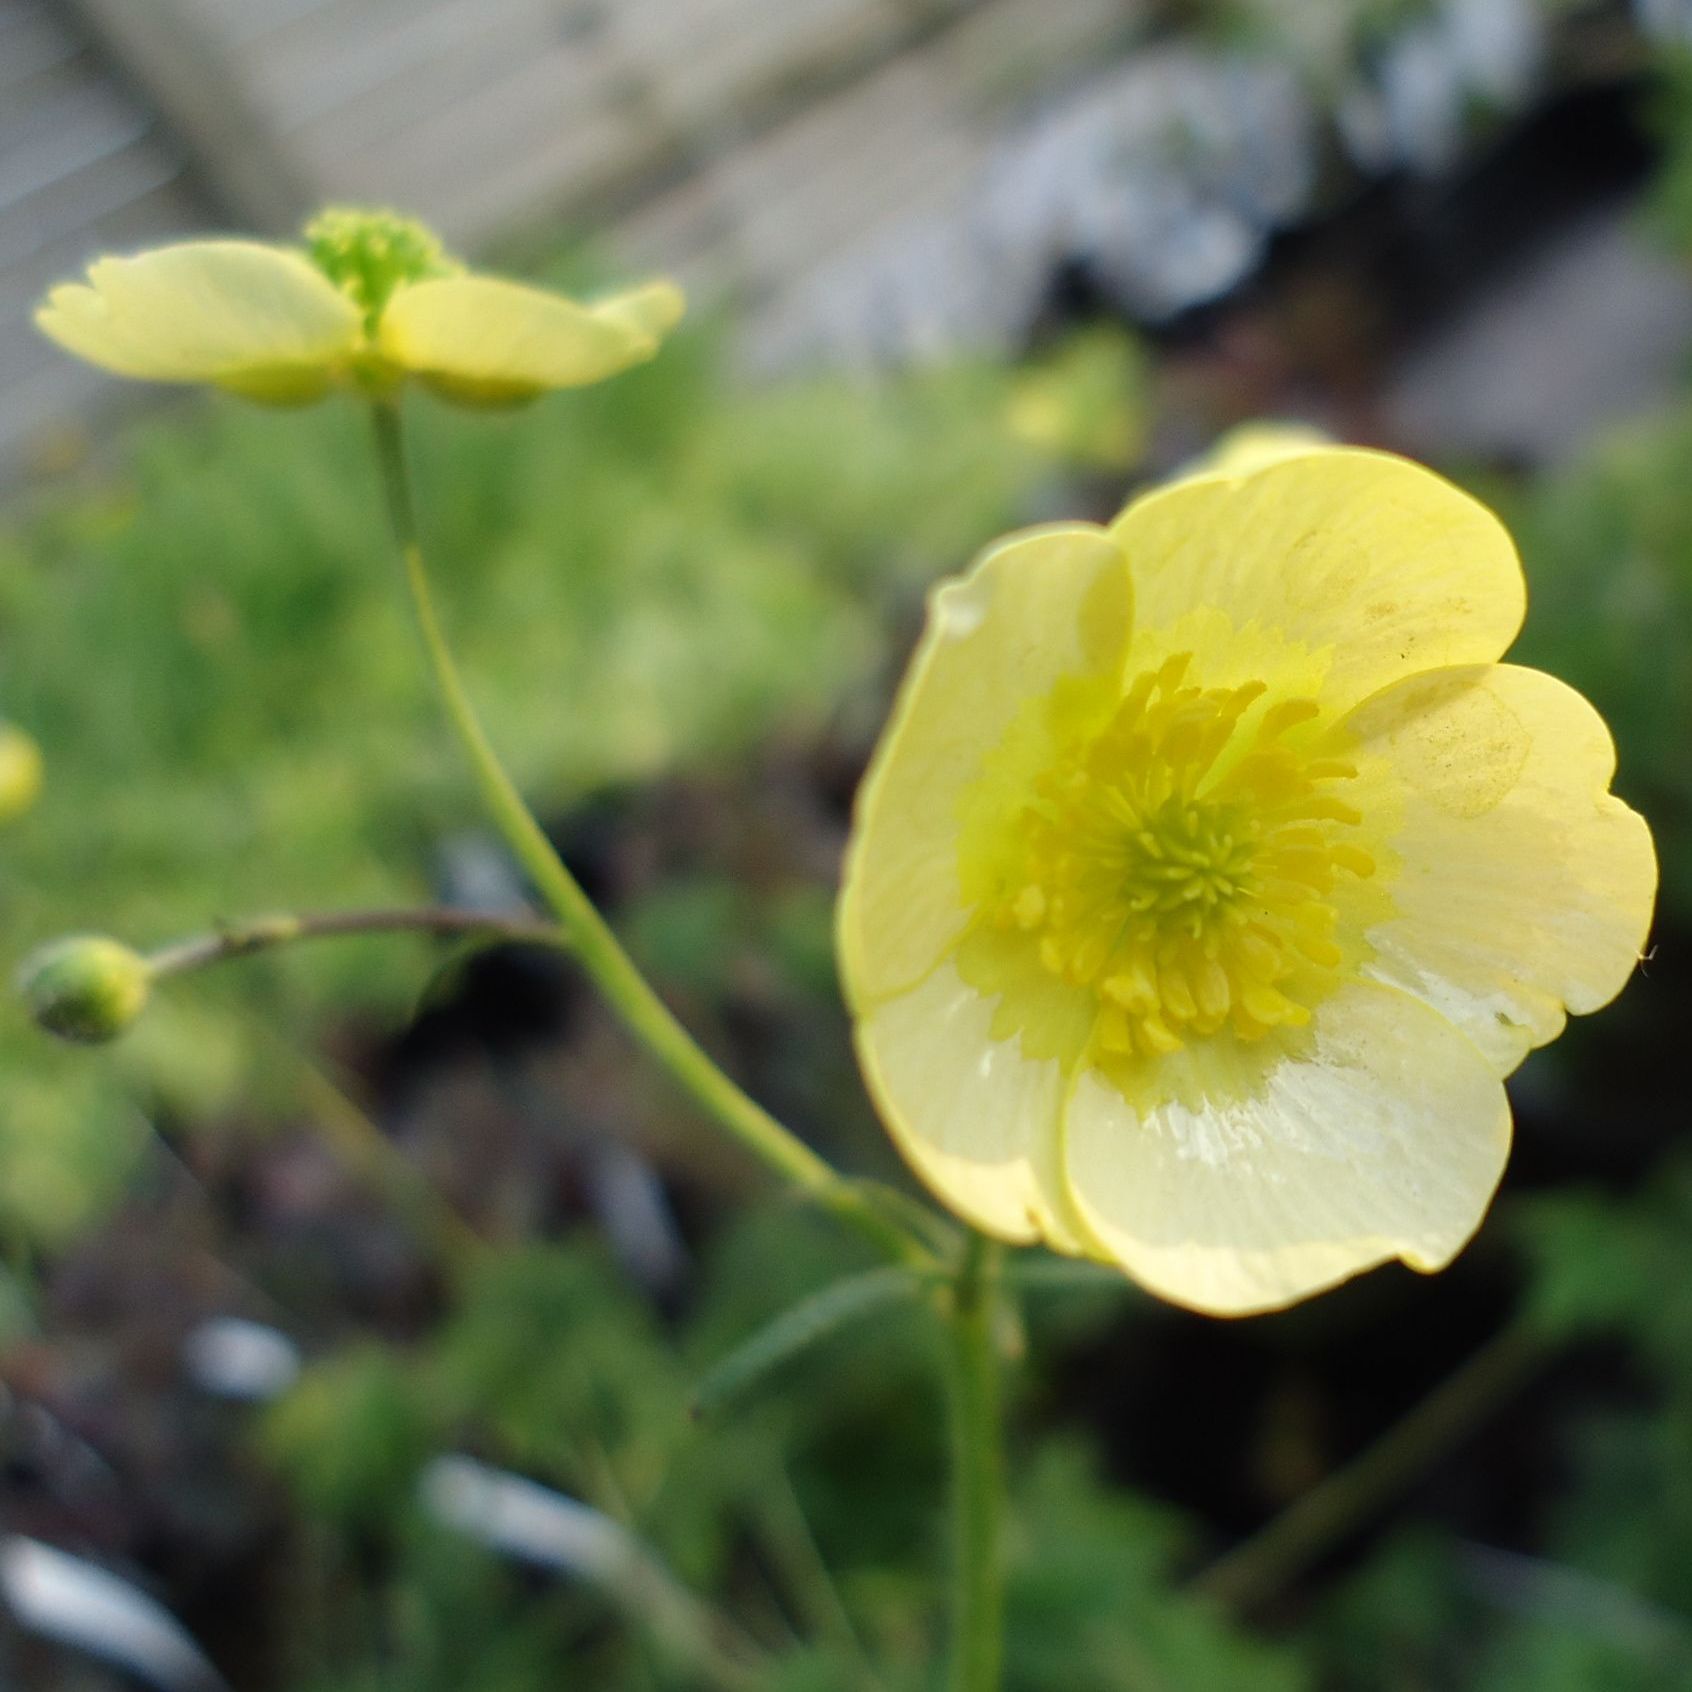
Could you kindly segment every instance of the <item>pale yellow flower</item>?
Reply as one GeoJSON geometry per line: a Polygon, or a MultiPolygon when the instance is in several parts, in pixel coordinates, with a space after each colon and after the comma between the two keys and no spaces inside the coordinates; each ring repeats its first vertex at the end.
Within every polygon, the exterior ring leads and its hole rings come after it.
{"type": "Polygon", "coordinates": [[[302,249],[242,240],[195,240],[91,264],[85,281],[57,285],[35,312],[39,328],[65,349],[117,375],[153,381],[210,384],[272,405],[310,403],[338,385],[384,394],[412,376],[460,403],[482,406],[518,403],[548,390],[593,383],[650,358],[684,309],[675,285],[662,281],[588,304],[511,281],[465,273],[424,226],[389,213],[334,210],[307,226],[302,249]]]}
{"type": "Polygon", "coordinates": [[[927,628],[858,801],[840,913],[841,960],[864,1072],[889,1129],[918,1173],[954,1210],[990,1234],[1110,1261],[1165,1298],[1217,1314],[1277,1308],[1393,1257],[1427,1271],[1444,1265],[1476,1229],[1503,1170],[1512,1127],[1502,1079],[1576,1013],[1605,1004],[1628,979],[1647,933],[1657,873],[1646,824],[1608,791],[1615,755],[1603,722],[1580,696],[1542,672],[1497,663],[1522,622],[1524,581],[1511,540],[1486,508],[1430,472],[1384,453],[1304,444],[1236,474],[1214,467],[1138,499],[1108,528],[1072,523],[1011,537],[934,595],[927,628]]]}

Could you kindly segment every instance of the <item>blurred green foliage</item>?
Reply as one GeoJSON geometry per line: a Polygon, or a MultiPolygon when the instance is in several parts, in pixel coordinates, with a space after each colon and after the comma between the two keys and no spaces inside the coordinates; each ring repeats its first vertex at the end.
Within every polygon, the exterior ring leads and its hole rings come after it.
{"type": "Polygon", "coordinates": [[[1525,1314],[1553,1357],[1586,1346],[1613,1379],[1607,1402],[1585,1405],[1559,1428],[1557,1449],[1547,1455],[1558,1478],[1532,1555],[1464,1543],[1422,1525],[1401,1530],[1323,1605],[1310,1632],[1313,1646],[1337,1666],[1336,1686],[1363,1688],[1473,1687],[1483,1692],[1675,1692],[1692,1682],[1692,1618],[1686,1581],[1692,1542],[1692,1317],[1685,1272],[1686,1244],[1692,1224],[1692,1164],[1681,1152],[1670,1156],[1643,1193],[1626,1198],[1594,1188],[1550,1191],[1515,1200],[1507,1221],[1527,1264],[1525,1314]],[[1393,1678],[1382,1680],[1382,1659],[1393,1663],[1393,1678]]]}
{"type": "MultiPolygon", "coordinates": [[[[690,1420],[689,1396],[703,1366],[803,1294],[851,1269],[856,1254],[812,1218],[777,1210],[732,1225],[714,1243],[696,1301],[670,1333],[590,1245],[534,1246],[489,1262],[442,1328],[396,1363],[357,1353],[320,1364],[270,1416],[263,1438],[318,1533],[303,1536],[302,1584],[332,1587],[336,1558],[351,1556],[355,1525],[382,1545],[390,1587],[375,1597],[361,1584],[342,1603],[458,1617],[458,1624],[404,1637],[345,1615],[327,1628],[337,1638],[367,1626],[368,1669],[345,1656],[331,1676],[306,1674],[302,1687],[447,1686],[456,1672],[485,1692],[541,1692],[562,1662],[596,1688],[733,1684],[664,1642],[636,1598],[633,1628],[607,1629],[592,1577],[566,1574],[543,1603],[514,1575],[499,1576],[477,1546],[416,1507],[421,1424],[432,1425],[437,1450],[469,1447],[511,1464],[632,1531],[663,1566],[705,1595],[755,1668],[745,1685],[822,1692],[931,1687],[941,1654],[937,1584],[943,1570],[942,1515],[932,1508],[943,1470],[935,1320],[920,1304],[841,1329],[724,1418],[690,1420]]],[[[1020,1476],[1010,1589],[1011,1685],[1032,1692],[1208,1691],[1233,1685],[1294,1692],[1313,1684],[1293,1653],[1250,1639],[1203,1605],[1171,1593],[1168,1575],[1189,1545],[1176,1517],[1104,1485],[1080,1447],[1055,1442],[1020,1476]]],[[[1088,1332],[1119,1314],[1122,1289],[1085,1319],[1088,1332]]],[[[1036,1308],[1035,1344],[1049,1336],[1036,1308]]]]}
{"type": "Polygon", "coordinates": [[[1659,52],[1653,64],[1653,87],[1650,111],[1662,156],[1645,203],[1645,222],[1666,248],[1685,256],[1692,252],[1692,49],[1659,52]]]}
{"type": "MultiPolygon", "coordinates": [[[[9,969],[36,941],[67,930],[109,932],[142,947],[255,911],[427,900],[443,841],[480,826],[478,809],[426,688],[382,523],[363,420],[350,405],[279,415],[228,404],[180,409],[126,436],[122,464],[86,490],[52,494],[0,535],[0,707],[45,747],[45,792],[0,844],[0,885],[9,969]]],[[[717,337],[696,330],[645,371],[503,420],[416,405],[415,451],[431,555],[455,641],[492,734],[536,803],[554,814],[595,787],[721,760],[753,736],[813,734],[848,688],[886,661],[880,611],[1009,526],[1047,459],[1006,427],[1010,376],[990,367],[954,367],[879,386],[829,377],[752,390],[723,381],[717,337]]],[[[389,940],[280,954],[164,997],[109,1066],[50,1048],[9,1003],[0,1015],[0,1231],[63,1238],[115,1190],[140,1133],[135,1108],[202,1118],[241,1105],[285,1107],[287,1082],[252,1040],[257,1025],[305,1036],[328,1009],[399,1013],[428,973],[418,950],[389,940]]]]}

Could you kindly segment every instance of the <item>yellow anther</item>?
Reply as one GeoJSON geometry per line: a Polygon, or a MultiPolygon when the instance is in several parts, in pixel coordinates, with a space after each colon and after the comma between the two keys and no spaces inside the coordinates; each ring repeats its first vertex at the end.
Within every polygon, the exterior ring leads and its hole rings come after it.
{"type": "Polygon", "coordinates": [[[1360,878],[1367,878],[1375,874],[1377,867],[1375,859],[1368,851],[1349,842],[1337,842],[1329,848],[1330,859],[1337,866],[1360,878]]]}
{"type": "Polygon", "coordinates": [[[1337,968],[1343,960],[1343,950],[1331,941],[1313,935],[1299,934],[1294,939],[1295,946],[1307,959],[1323,968],[1337,968]]]}
{"type": "Polygon", "coordinates": [[[1314,794],[1297,806],[1294,814],[1307,819],[1341,822],[1353,826],[1360,825],[1363,816],[1356,808],[1333,796],[1324,794],[1314,794]]]}
{"type": "Polygon", "coordinates": [[[1031,930],[1039,926],[1047,911],[1047,896],[1038,884],[1030,883],[1021,889],[1010,910],[1017,926],[1025,930],[1031,930]]]}
{"type": "Polygon", "coordinates": [[[1182,1050],[1185,1044],[1176,1033],[1171,1030],[1163,1019],[1155,1013],[1141,1018],[1138,1024],[1139,1033],[1147,1048],[1152,1052],[1166,1055],[1182,1050]]]}
{"type": "Polygon", "coordinates": [[[1192,1022],[1199,1014],[1198,1006],[1185,974],[1178,964],[1171,963],[1163,966],[1158,975],[1162,1001],[1180,1022],[1192,1022]]]}
{"type": "Polygon", "coordinates": [[[1308,1020],[1308,1011],[1275,988],[1247,978],[1241,985],[1240,1002],[1249,1016],[1267,1027],[1282,1025],[1299,1025],[1308,1020]]]}
{"type": "Polygon", "coordinates": [[[1193,962],[1193,991],[1200,1010],[1207,1019],[1219,1020],[1227,1014],[1232,1001],[1232,992],[1228,973],[1213,957],[1201,952],[1193,962]]]}
{"type": "Polygon", "coordinates": [[[1271,979],[1283,971],[1285,960],[1284,950],[1270,931],[1255,923],[1242,930],[1235,939],[1235,950],[1243,970],[1262,979],[1271,979]]]}
{"type": "Polygon", "coordinates": [[[1126,967],[1101,982],[1101,991],[1110,999],[1128,1011],[1138,1013],[1154,1008],[1158,1001],[1157,980],[1141,958],[1131,957],[1126,962],[1126,967]]]}
{"type": "Polygon", "coordinates": [[[1158,670],[1156,677],[1157,689],[1167,695],[1179,685],[1191,663],[1193,655],[1189,651],[1171,655],[1158,670]]]}
{"type": "Polygon", "coordinates": [[[1095,1035],[1098,1043],[1104,1050],[1119,1054],[1132,1054],[1135,1049],[1131,1025],[1127,1016],[1119,1007],[1108,1005],[1102,1009],[1096,1024],[1095,1035]]]}
{"type": "Polygon", "coordinates": [[[1274,739],[1296,725],[1310,720],[1320,714],[1320,708],[1314,700],[1298,698],[1279,701],[1265,713],[1259,731],[1260,738],[1266,741],[1274,739]]]}

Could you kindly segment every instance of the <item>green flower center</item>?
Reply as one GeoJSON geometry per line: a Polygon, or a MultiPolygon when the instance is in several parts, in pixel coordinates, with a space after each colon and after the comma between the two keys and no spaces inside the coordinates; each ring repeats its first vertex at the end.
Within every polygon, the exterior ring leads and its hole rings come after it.
{"type": "Polygon", "coordinates": [[[332,206],[308,222],[303,232],[310,258],[364,313],[367,328],[373,331],[383,309],[397,288],[427,279],[459,274],[464,267],[446,253],[438,237],[425,224],[390,211],[332,206]]]}

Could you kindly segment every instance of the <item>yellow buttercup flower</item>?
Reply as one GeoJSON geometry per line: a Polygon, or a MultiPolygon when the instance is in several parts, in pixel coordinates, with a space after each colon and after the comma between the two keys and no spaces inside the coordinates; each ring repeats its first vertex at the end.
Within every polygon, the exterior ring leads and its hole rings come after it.
{"type": "Polygon", "coordinates": [[[1012,536],[933,596],[928,625],[858,801],[839,918],[842,965],[863,1069],[886,1123],[916,1171],[952,1208],[989,1234],[1110,1261],[1164,1298],[1216,1314],[1275,1309],[1393,1257],[1425,1271],[1445,1265],[1477,1227],[1503,1170],[1512,1125],[1502,1081],[1530,1050],[1618,993],[1639,957],[1657,880],[1647,825],[1608,791],[1615,755],[1605,725],[1581,696],[1542,672],[1498,663],[1524,616],[1524,579],[1509,536],[1484,507],[1431,472],[1387,454],[1283,438],[1135,500],[1109,528],[1071,523],[1012,536]]]}
{"type": "Polygon", "coordinates": [[[35,321],[44,333],[71,352],[118,375],[153,381],[210,384],[271,405],[307,404],[339,385],[382,395],[412,376],[455,401],[480,406],[520,403],[547,390],[593,383],[650,358],[684,309],[679,289],[663,281],[587,304],[523,284],[466,273],[423,225],[390,213],[338,209],[325,212],[305,228],[303,249],[241,240],[196,240],[93,263],[85,281],[58,285],[37,309],[35,321]]]}

